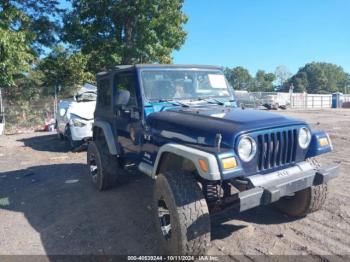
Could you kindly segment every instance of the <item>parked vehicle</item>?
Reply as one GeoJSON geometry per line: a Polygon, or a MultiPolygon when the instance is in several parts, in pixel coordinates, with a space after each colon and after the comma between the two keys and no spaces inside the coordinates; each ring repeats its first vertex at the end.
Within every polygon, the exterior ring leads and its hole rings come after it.
{"type": "Polygon", "coordinates": [[[136,65],[134,66],[120,66],[109,72],[102,72],[97,75],[98,90],[96,111],[94,115],[93,138],[88,147],[87,160],[92,181],[98,190],[104,190],[113,185],[117,185],[119,176],[129,169],[132,164],[142,172],[155,179],[153,202],[153,213],[160,244],[166,254],[185,254],[196,255],[205,254],[210,242],[210,214],[230,209],[240,212],[259,206],[276,202],[280,210],[291,216],[304,216],[323,207],[327,194],[327,182],[337,175],[338,166],[321,167],[314,157],[332,151],[331,141],[327,133],[322,131],[312,131],[305,122],[270,112],[239,108],[235,106],[233,91],[229,87],[221,69],[213,66],[179,65],[136,65]]]}
{"type": "Polygon", "coordinates": [[[96,105],[96,91],[92,90],[88,91],[84,91],[79,93],[75,96],[74,100],[65,100],[61,101],[58,105],[58,111],[56,115],[56,127],[57,133],[60,139],[67,139],[69,143],[71,150],[73,150],[77,148],[92,138],[92,127],[94,119],[93,115],[96,105]]]}
{"type": "Polygon", "coordinates": [[[262,102],[263,106],[264,106],[268,109],[278,110],[279,108],[285,110],[289,104],[284,98],[280,97],[277,95],[267,95],[267,96],[263,98],[262,102]]]}
{"type": "Polygon", "coordinates": [[[258,108],[260,105],[261,107],[260,101],[256,99],[255,98],[252,94],[247,91],[239,90],[235,90],[234,92],[235,98],[237,102],[237,105],[242,108],[242,107],[247,108],[258,108]]]}

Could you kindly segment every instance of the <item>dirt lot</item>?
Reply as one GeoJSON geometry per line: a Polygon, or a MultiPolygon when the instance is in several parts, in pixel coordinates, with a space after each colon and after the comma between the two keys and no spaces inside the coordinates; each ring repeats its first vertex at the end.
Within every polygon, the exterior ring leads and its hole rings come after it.
{"type": "MultiPolygon", "coordinates": [[[[136,173],[131,176],[119,187],[102,193],[96,192],[90,183],[85,164],[86,153],[69,153],[65,142],[59,141],[54,134],[34,133],[0,137],[0,254],[143,254],[152,254],[156,253],[154,231],[151,216],[151,200],[153,181],[147,177],[136,173]]],[[[304,119],[315,129],[326,130],[331,134],[335,151],[320,160],[324,163],[342,163],[340,176],[329,184],[330,193],[328,201],[324,209],[305,218],[294,220],[281,214],[272,207],[254,209],[241,214],[227,213],[214,219],[212,223],[212,246],[208,253],[217,255],[226,254],[230,255],[245,254],[253,255],[268,254],[309,254],[313,255],[350,254],[350,177],[348,173],[350,166],[350,131],[350,110],[327,110],[323,111],[286,111],[280,113],[304,119]]]]}

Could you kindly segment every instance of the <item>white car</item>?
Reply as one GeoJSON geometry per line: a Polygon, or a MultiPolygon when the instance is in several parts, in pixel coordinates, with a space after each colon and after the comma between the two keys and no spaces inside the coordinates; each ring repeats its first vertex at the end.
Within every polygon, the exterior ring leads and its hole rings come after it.
{"type": "Polygon", "coordinates": [[[60,101],[58,107],[58,111],[56,115],[56,128],[58,136],[62,139],[66,139],[69,141],[70,147],[73,150],[80,146],[92,138],[92,128],[94,120],[94,113],[96,105],[96,91],[88,91],[79,94],[75,96],[75,100],[66,100],[60,101]]]}

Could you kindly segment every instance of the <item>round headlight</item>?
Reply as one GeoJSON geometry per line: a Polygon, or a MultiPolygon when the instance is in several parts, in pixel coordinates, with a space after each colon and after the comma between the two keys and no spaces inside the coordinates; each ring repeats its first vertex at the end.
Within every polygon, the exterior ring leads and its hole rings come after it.
{"type": "Polygon", "coordinates": [[[248,136],[245,136],[241,138],[238,144],[238,154],[241,160],[245,162],[247,162],[253,159],[256,153],[257,148],[256,143],[254,139],[248,136]]]}
{"type": "Polygon", "coordinates": [[[299,134],[298,139],[299,145],[302,149],[306,149],[309,145],[311,141],[311,135],[310,130],[304,127],[299,130],[299,134]]]}

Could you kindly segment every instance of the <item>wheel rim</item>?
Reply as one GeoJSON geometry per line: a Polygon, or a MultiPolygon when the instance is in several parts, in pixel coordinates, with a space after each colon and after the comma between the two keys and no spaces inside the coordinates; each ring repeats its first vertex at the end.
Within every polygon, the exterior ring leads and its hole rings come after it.
{"type": "Polygon", "coordinates": [[[92,179],[95,183],[97,180],[98,168],[95,155],[94,154],[90,154],[89,161],[90,174],[92,178],[92,179]]]}
{"type": "Polygon", "coordinates": [[[165,239],[168,240],[171,238],[171,229],[170,212],[163,198],[162,197],[159,201],[158,199],[158,212],[159,224],[161,231],[162,234],[165,239]]]}

